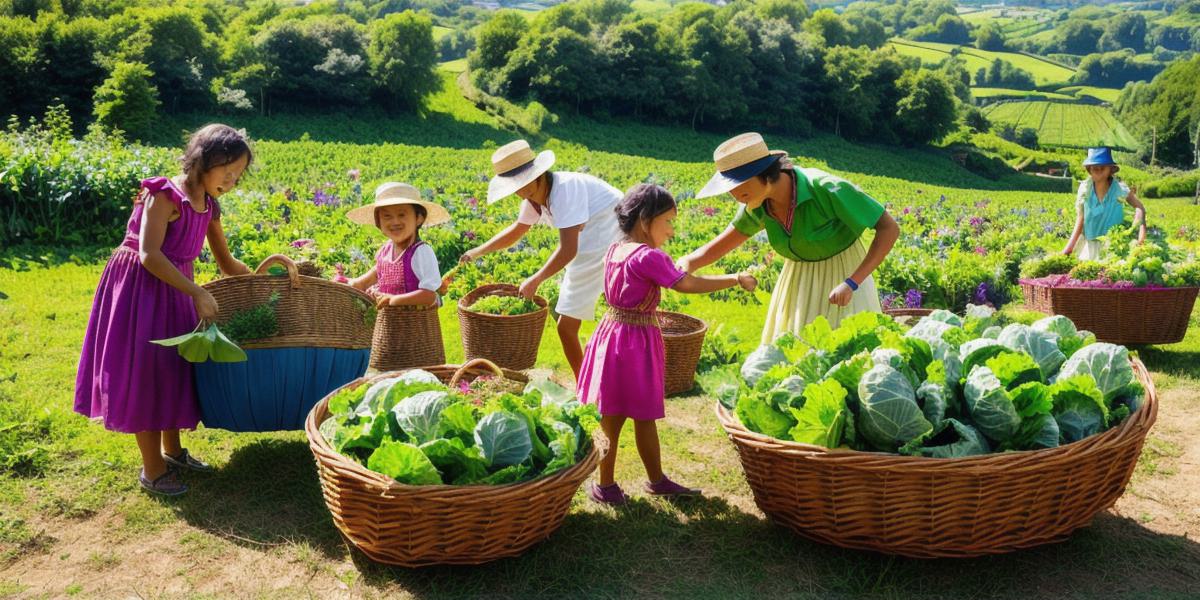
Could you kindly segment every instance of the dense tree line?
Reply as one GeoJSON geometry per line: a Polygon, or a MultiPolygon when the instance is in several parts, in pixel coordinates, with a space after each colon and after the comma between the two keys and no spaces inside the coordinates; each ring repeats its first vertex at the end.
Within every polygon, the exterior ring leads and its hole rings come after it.
{"type": "Polygon", "coordinates": [[[156,111],[175,112],[202,110],[261,111],[357,108],[369,103],[392,110],[412,111],[440,84],[435,69],[440,50],[433,42],[431,13],[467,20],[483,18],[461,3],[444,0],[387,0],[376,2],[325,0],[299,5],[273,0],[191,0],[182,3],[159,0],[0,0],[0,103],[5,114],[38,115],[50,104],[63,102],[77,122],[86,123],[90,117],[137,135],[153,122],[156,111]]]}
{"type": "Polygon", "coordinates": [[[476,86],[489,93],[517,101],[536,101],[557,110],[592,115],[623,115],[687,124],[694,127],[738,124],[804,133],[815,126],[860,139],[919,144],[939,138],[956,126],[959,82],[950,71],[921,69],[919,63],[883,48],[887,35],[870,20],[854,20],[824,9],[811,14],[802,0],[737,1],[722,7],[696,3],[681,4],[661,18],[652,19],[635,13],[627,0],[578,0],[543,11],[531,22],[516,12],[501,11],[480,28],[469,60],[476,86]]]}
{"type": "Polygon", "coordinates": [[[1131,84],[1124,89],[1115,107],[1118,117],[1143,141],[1147,152],[1153,151],[1156,161],[1181,168],[1195,167],[1197,147],[1200,143],[1200,83],[1200,55],[1187,60],[1173,63],[1151,81],[1131,84]]]}

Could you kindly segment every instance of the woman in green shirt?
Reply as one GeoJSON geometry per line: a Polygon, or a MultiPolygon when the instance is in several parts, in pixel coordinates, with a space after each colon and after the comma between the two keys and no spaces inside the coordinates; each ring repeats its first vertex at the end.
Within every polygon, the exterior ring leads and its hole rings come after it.
{"type": "Polygon", "coordinates": [[[732,223],[715,239],[678,261],[680,269],[689,272],[708,266],[764,229],[772,248],[786,260],[773,292],[762,334],[762,343],[769,343],[782,332],[796,332],[822,314],[835,328],[842,319],[858,312],[881,309],[871,274],[888,254],[899,235],[899,226],[883,206],[851,183],[818,169],[794,167],[783,152],[769,150],[759,133],[745,133],[722,143],[714,153],[717,172],[697,195],[698,199],[728,192],[741,205],[732,223]],[[866,228],[876,229],[869,250],[859,240],[866,228]]]}

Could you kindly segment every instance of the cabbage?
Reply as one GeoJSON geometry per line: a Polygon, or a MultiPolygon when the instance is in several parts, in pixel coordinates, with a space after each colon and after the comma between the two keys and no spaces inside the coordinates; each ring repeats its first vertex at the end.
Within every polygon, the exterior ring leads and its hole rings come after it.
{"type": "Polygon", "coordinates": [[[890,366],[879,364],[870,369],[859,382],[858,391],[860,401],[859,418],[855,426],[865,439],[878,448],[893,452],[899,447],[932,430],[932,425],[924,416],[916,400],[915,392],[905,375],[890,366]]]}

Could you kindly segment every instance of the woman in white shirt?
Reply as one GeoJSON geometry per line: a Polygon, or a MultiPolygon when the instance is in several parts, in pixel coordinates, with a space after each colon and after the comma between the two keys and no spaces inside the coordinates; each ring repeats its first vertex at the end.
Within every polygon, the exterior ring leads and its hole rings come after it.
{"type": "Polygon", "coordinates": [[[582,320],[594,320],[596,303],[603,290],[604,255],[608,247],[621,236],[614,209],[623,196],[620,191],[596,177],[582,173],[549,171],[555,160],[554,152],[548,150],[535,155],[526,140],[517,140],[498,149],[491,157],[495,174],[489,183],[488,204],[514,194],[524,199],[517,220],[485,243],[463,254],[459,262],[470,262],[486,254],[507,248],[515,244],[537,223],[544,223],[559,230],[559,244],[544,266],[520,285],[519,294],[531,300],[542,283],[565,268],[565,273],[555,311],[559,314],[557,329],[568,362],[577,377],[582,364],[583,350],[578,336],[582,320]]]}

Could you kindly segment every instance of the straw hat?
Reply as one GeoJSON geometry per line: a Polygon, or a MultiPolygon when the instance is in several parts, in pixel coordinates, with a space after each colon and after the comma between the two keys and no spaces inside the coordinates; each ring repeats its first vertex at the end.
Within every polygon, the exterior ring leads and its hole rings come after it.
{"type": "Polygon", "coordinates": [[[510,195],[531,182],[544,173],[548,171],[555,161],[555,155],[550,149],[535,155],[526,140],[516,140],[497,149],[491,157],[492,164],[495,175],[490,181],[488,190],[487,201],[490,204],[510,195]]]}
{"type": "Polygon", "coordinates": [[[419,190],[407,183],[387,182],[378,186],[375,191],[375,203],[358,207],[348,212],[347,217],[353,222],[364,225],[375,225],[375,211],[382,207],[408,204],[423,206],[427,212],[424,225],[430,226],[444,223],[450,221],[450,215],[444,207],[432,202],[422,200],[419,190]]]}
{"type": "Polygon", "coordinates": [[[717,171],[697,194],[697,198],[711,197],[728,192],[749,179],[761,173],[781,158],[786,156],[786,152],[769,150],[760,134],[751,132],[738,135],[727,140],[717,147],[713,155],[717,171]]]}

